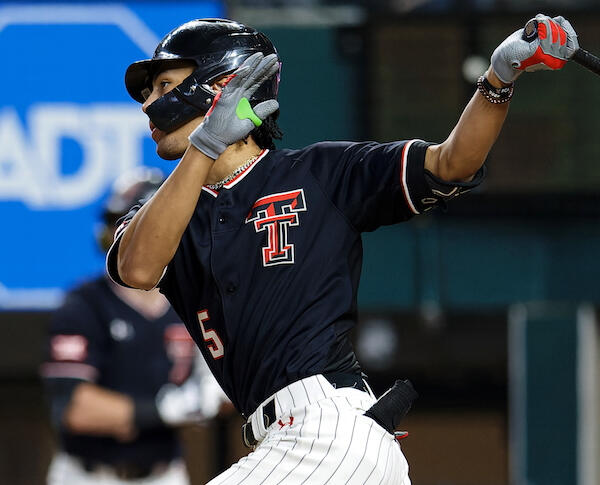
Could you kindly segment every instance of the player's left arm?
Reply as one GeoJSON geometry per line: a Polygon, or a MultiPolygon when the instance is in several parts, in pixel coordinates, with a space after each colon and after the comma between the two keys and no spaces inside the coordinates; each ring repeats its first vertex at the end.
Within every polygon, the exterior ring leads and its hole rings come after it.
{"type": "MultiPolygon", "coordinates": [[[[441,179],[447,181],[465,181],[470,180],[483,164],[502,127],[508,112],[508,103],[498,104],[492,104],[477,91],[473,96],[464,110],[457,124],[448,137],[442,144],[429,146],[425,156],[425,169],[441,179]]],[[[491,67],[486,74],[487,78],[492,85],[499,88],[503,87],[503,83],[498,79],[491,67]]]]}
{"type": "MultiPolygon", "coordinates": [[[[484,162],[502,127],[508,111],[508,103],[492,103],[478,90],[471,99],[448,138],[441,144],[428,147],[425,159],[425,169],[444,181],[467,181],[474,175],[484,162]]],[[[557,70],[562,68],[578,47],[577,35],[569,22],[562,17],[551,18],[539,13],[533,21],[537,22],[539,36],[532,41],[523,40],[523,29],[517,30],[501,43],[493,53],[490,67],[485,75],[492,89],[499,90],[510,86],[523,71],[533,71],[541,69],[557,70]]],[[[501,98],[507,94],[497,91],[487,91],[492,98],[497,95],[501,98]]]]}
{"type": "Polygon", "coordinates": [[[100,436],[111,436],[122,442],[132,441],[136,434],[134,419],[135,406],[132,398],[124,394],[97,385],[89,382],[81,382],[74,389],[69,403],[63,416],[62,423],[67,429],[73,433],[100,436]]]}

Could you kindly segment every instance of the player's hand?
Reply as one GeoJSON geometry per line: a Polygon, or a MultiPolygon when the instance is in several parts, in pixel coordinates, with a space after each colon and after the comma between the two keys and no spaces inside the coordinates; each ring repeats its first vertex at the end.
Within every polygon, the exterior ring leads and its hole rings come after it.
{"type": "MultiPolygon", "coordinates": [[[[189,423],[201,421],[205,416],[206,409],[202,409],[207,404],[205,401],[206,396],[203,395],[200,385],[192,380],[188,380],[184,385],[180,386],[170,383],[163,386],[157,395],[156,400],[156,406],[161,419],[166,424],[172,426],[177,426],[189,423]]],[[[210,419],[210,409],[207,416],[210,419]]]]}
{"type": "Polygon", "coordinates": [[[524,29],[519,29],[503,41],[495,50],[491,58],[492,67],[499,79],[505,83],[513,82],[522,72],[526,71],[530,72],[542,69],[549,70],[557,70],[562,68],[568,60],[579,47],[577,35],[570,23],[561,16],[551,18],[543,14],[539,14],[528,22],[537,21],[537,36],[531,41],[525,40],[523,35],[524,29]]]}
{"type": "Polygon", "coordinates": [[[271,54],[265,57],[262,53],[255,53],[247,59],[230,77],[220,92],[216,95],[213,103],[202,122],[192,133],[189,137],[190,143],[210,158],[215,159],[230,145],[245,138],[256,126],[260,126],[265,118],[277,110],[279,106],[276,100],[268,100],[260,103],[253,108],[250,106],[249,99],[262,83],[276,74],[279,68],[276,54],[271,54]]]}
{"type": "Polygon", "coordinates": [[[163,385],[157,394],[155,400],[156,408],[161,419],[166,425],[175,426],[200,422],[215,417],[220,411],[223,404],[229,401],[211,374],[202,356],[198,354],[195,360],[193,373],[180,385],[169,383],[163,385]]]}

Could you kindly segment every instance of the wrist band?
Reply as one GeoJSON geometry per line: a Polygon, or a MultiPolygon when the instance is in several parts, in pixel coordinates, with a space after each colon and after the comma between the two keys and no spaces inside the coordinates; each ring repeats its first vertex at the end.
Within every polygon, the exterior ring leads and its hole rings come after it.
{"type": "Polygon", "coordinates": [[[512,83],[508,86],[500,88],[497,88],[492,85],[484,75],[481,75],[478,79],[476,84],[479,92],[491,103],[496,104],[500,104],[508,102],[512,98],[514,91],[514,83],[512,83]]]}

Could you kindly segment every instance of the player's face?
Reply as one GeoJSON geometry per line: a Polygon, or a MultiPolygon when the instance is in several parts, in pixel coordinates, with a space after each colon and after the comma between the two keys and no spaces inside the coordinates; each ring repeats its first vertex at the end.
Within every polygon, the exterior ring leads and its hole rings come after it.
{"type": "MultiPolygon", "coordinates": [[[[191,133],[199,124],[204,117],[199,117],[190,121],[172,132],[167,133],[158,129],[150,120],[150,129],[152,133],[152,138],[157,145],[157,152],[160,157],[166,160],[174,160],[180,158],[185,151],[188,145],[188,137],[191,133]]],[[[189,66],[185,66],[165,70],[159,73],[153,81],[152,90],[142,107],[143,111],[146,112],[147,107],[157,99],[173,89],[193,72],[193,67],[189,66]]]]}

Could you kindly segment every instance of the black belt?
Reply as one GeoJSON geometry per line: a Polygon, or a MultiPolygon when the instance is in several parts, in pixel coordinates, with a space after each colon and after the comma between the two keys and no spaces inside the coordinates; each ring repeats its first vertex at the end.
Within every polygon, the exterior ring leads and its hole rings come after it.
{"type": "Polygon", "coordinates": [[[143,465],[131,463],[105,463],[87,459],[81,459],[82,466],[88,473],[92,473],[102,468],[109,468],[114,474],[118,478],[122,480],[137,480],[147,478],[154,474],[166,470],[169,464],[169,461],[164,461],[158,462],[148,465],[143,465]]]}
{"type": "MultiPolygon", "coordinates": [[[[367,388],[363,376],[358,374],[331,373],[322,375],[336,388],[352,387],[366,392],[367,388]]],[[[274,422],[276,418],[275,411],[275,401],[274,398],[263,405],[262,409],[264,426],[266,430],[274,422]]],[[[251,422],[247,422],[242,425],[242,439],[244,444],[250,448],[254,447],[258,442],[253,433],[251,422]]]]}

